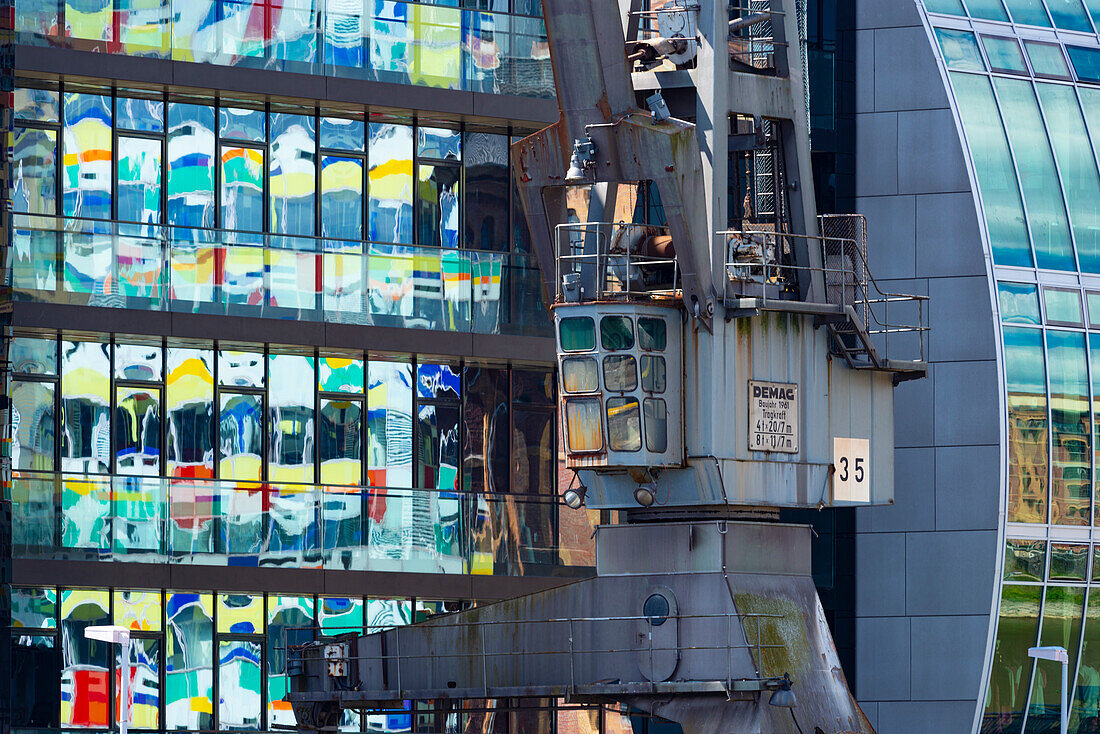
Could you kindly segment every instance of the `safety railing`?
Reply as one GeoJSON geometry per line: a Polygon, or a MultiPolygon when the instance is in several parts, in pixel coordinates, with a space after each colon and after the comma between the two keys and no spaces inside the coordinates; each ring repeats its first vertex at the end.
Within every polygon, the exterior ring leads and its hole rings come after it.
{"type": "Polygon", "coordinates": [[[563,566],[592,566],[595,560],[590,534],[571,527],[561,533],[561,523],[577,522],[577,513],[558,515],[557,497],[419,489],[87,474],[17,472],[7,492],[13,512],[13,557],[175,564],[253,566],[446,573],[533,575],[560,574],[563,566]]]}
{"type": "Polygon", "coordinates": [[[785,52],[787,43],[774,38],[773,23],[782,23],[782,12],[770,10],[741,10],[731,9],[728,44],[730,59],[745,67],[760,71],[774,71],[776,67],[775,54],[785,52]]]}
{"type": "Polygon", "coordinates": [[[14,11],[15,42],[23,44],[57,46],[93,52],[273,70],[479,92],[516,95],[552,99],[555,91],[543,18],[396,0],[367,3],[325,3],[315,0],[287,3],[280,0],[148,0],[139,10],[128,3],[46,3],[35,0],[16,0],[14,11]]]}
{"type": "Polygon", "coordinates": [[[677,656],[680,669],[711,671],[714,676],[681,683],[721,683],[727,692],[735,690],[735,681],[778,677],[789,671],[778,670],[790,642],[783,639],[788,615],[777,613],[729,613],[646,616],[639,615],[464,621],[444,617],[430,620],[432,645],[419,651],[416,638],[424,634],[414,626],[378,628],[392,636],[379,655],[359,656],[352,640],[343,655],[340,638],[327,637],[318,627],[288,628],[286,641],[297,639],[301,644],[288,644],[288,675],[307,675],[313,681],[325,676],[305,670],[310,664],[319,666],[335,660],[348,663],[347,674],[353,678],[355,689],[371,694],[388,693],[395,701],[429,694],[415,686],[429,679],[439,670],[460,669],[471,678],[447,687],[462,695],[492,698],[515,690],[523,673],[544,668],[567,675],[559,683],[542,686],[523,684],[529,696],[566,696],[601,686],[608,690],[662,680],[656,671],[668,661],[662,655],[677,656]],[[381,678],[388,682],[385,690],[372,689],[372,680],[360,680],[352,670],[360,660],[380,664],[381,678]],[[708,644],[679,644],[685,632],[671,635],[671,644],[661,643],[653,632],[665,623],[681,625],[682,631],[691,628],[691,639],[713,641],[708,644]],[[634,667],[646,680],[627,680],[621,676],[634,667]],[[735,651],[744,651],[750,659],[735,662],[735,651]],[[633,656],[628,665],[621,664],[623,655],[633,656]],[[750,663],[751,676],[741,662],[750,663]]]}
{"type": "Polygon", "coordinates": [[[533,255],[198,228],[15,214],[7,279],[15,299],[115,308],[243,316],[493,334],[549,336],[552,332],[543,297],[542,279],[533,255]]]}
{"type": "Polygon", "coordinates": [[[556,301],[603,300],[624,300],[674,296],[680,291],[680,275],[668,227],[624,222],[588,222],[556,225],[555,232],[557,253],[555,265],[556,301]]]}
{"type": "Polygon", "coordinates": [[[927,296],[892,292],[881,289],[870,271],[861,245],[854,238],[818,237],[766,231],[723,230],[716,234],[727,253],[724,299],[755,298],[765,310],[771,302],[799,301],[801,282],[808,286],[818,275],[825,294],[817,294],[824,304],[839,308],[853,317],[852,330],[834,323],[840,348],[847,353],[874,351],[880,360],[900,360],[925,361],[925,336],[928,331],[926,308],[927,296]],[[816,248],[822,259],[823,266],[796,265],[795,251],[816,248]],[[856,346],[866,338],[867,344],[856,346]]]}

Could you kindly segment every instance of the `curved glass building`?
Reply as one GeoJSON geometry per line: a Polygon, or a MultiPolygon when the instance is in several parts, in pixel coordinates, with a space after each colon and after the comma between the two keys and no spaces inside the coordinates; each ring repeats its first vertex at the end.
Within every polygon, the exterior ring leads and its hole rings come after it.
{"type": "Polygon", "coordinates": [[[1100,2],[1092,0],[921,0],[865,4],[855,14],[855,207],[868,216],[877,274],[926,290],[932,302],[932,379],[898,388],[898,507],[870,509],[857,516],[856,692],[880,731],[1057,732],[1062,684],[1058,663],[1029,658],[1028,649],[1038,644],[1065,647],[1069,658],[1070,732],[1100,732],[1100,524],[1095,488],[1100,444],[1100,20],[1100,2]]]}

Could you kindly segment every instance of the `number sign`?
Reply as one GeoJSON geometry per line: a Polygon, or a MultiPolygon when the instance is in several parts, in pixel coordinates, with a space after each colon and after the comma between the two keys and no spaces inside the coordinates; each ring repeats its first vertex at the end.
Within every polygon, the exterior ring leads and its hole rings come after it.
{"type": "Polygon", "coordinates": [[[833,501],[870,503],[870,452],[868,439],[834,437],[833,480],[833,501]]]}

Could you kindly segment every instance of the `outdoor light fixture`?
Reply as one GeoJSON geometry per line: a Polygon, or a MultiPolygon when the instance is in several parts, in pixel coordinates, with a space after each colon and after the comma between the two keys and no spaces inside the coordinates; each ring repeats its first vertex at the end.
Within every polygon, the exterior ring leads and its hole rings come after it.
{"type": "Polygon", "coordinates": [[[574,147],[570,162],[570,166],[564,179],[568,182],[582,182],[588,180],[590,169],[594,166],[596,154],[598,150],[591,138],[575,140],[574,147]]]}
{"type": "Polygon", "coordinates": [[[127,689],[130,682],[130,632],[128,628],[115,625],[85,627],[84,634],[86,638],[120,645],[121,669],[119,717],[119,734],[127,734],[130,712],[127,689]]]}
{"type": "Polygon", "coordinates": [[[771,696],[769,702],[770,706],[792,709],[796,706],[797,702],[796,697],[792,690],[792,683],[788,672],[780,679],[778,679],[778,686],[771,696]]]}
{"type": "Polygon", "coordinates": [[[634,499],[643,507],[648,507],[654,504],[655,500],[655,495],[654,486],[649,483],[644,484],[639,484],[634,491],[634,499]]]}
{"type": "Polygon", "coordinates": [[[1066,648],[1059,646],[1040,646],[1028,648],[1028,656],[1040,660],[1050,660],[1061,664],[1061,689],[1059,729],[1060,734],[1067,734],[1069,717],[1068,712],[1068,671],[1069,657],[1066,648]]]}
{"type": "Polygon", "coordinates": [[[571,487],[565,490],[562,494],[562,499],[567,506],[572,509],[578,509],[583,506],[586,493],[586,487],[582,484],[579,488],[575,489],[571,487]]]}

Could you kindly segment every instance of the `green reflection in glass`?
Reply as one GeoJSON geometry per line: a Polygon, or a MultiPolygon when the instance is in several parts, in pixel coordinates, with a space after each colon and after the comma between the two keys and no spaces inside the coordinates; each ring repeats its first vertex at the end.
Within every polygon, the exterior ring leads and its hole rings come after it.
{"type": "Polygon", "coordinates": [[[1057,543],[1051,543],[1051,557],[1049,577],[1052,581],[1085,581],[1088,569],[1089,548],[1088,544],[1057,543]]]}
{"type": "Polygon", "coordinates": [[[1073,270],[1075,266],[1067,218],[1058,176],[1034,91],[1030,81],[997,77],[994,82],[1002,111],[1011,111],[1012,123],[1007,127],[1019,172],[1038,268],[1073,270]]]}
{"type": "Polygon", "coordinates": [[[364,622],[364,607],[361,599],[341,597],[324,597],[319,600],[318,613],[318,625],[322,635],[337,635],[355,632],[361,632],[364,622]]]}
{"type": "Polygon", "coordinates": [[[997,634],[990,674],[983,725],[983,730],[1007,732],[1018,732],[1021,726],[1029,688],[1032,661],[1027,654],[1027,649],[1035,644],[1037,637],[1042,586],[1005,585],[1002,590],[997,634]],[[987,724],[998,728],[988,729],[987,724]]]}
{"type": "Polygon", "coordinates": [[[1082,326],[1082,312],[1080,294],[1076,289],[1044,288],[1043,290],[1046,309],[1046,318],[1048,322],[1082,326]]]}
{"type": "Polygon", "coordinates": [[[1027,67],[1020,48],[1019,43],[1016,39],[987,36],[981,36],[982,43],[989,61],[990,66],[995,70],[999,70],[1027,74],[1027,67]]]}
{"type": "Polygon", "coordinates": [[[967,5],[972,17],[997,21],[1008,21],[1008,17],[1001,0],[968,0],[967,5]]]}
{"type": "Polygon", "coordinates": [[[1087,292],[1085,294],[1089,328],[1100,328],[1100,293],[1096,292],[1087,292]]]}
{"type": "MultiPolygon", "coordinates": [[[[1066,50],[1077,77],[1080,81],[1091,82],[1100,82],[1100,50],[1093,48],[1070,46],[1066,45],[1066,50]]],[[[1094,0],[1095,4],[1100,8],[1100,0],[1094,0]]]]}
{"type": "Polygon", "coordinates": [[[1003,330],[1007,396],[1009,456],[1007,519],[1011,522],[1045,522],[1047,513],[1047,444],[1048,434],[1045,368],[1042,335],[1038,330],[1006,326],[1003,330]]]}
{"type": "Polygon", "coordinates": [[[1037,87],[1054,150],[1070,215],[1080,268],[1087,272],[1100,272],[1100,178],[1094,158],[1087,154],[1091,147],[1074,89],[1065,85],[1038,83],[1037,87]]]}
{"type": "Polygon", "coordinates": [[[1084,722],[1093,722],[1100,714],[1100,594],[1093,588],[1089,594],[1081,647],[1081,657],[1076,682],[1076,691],[1070,706],[1070,717],[1069,730],[1076,732],[1089,730],[1084,722]]]}
{"type": "Polygon", "coordinates": [[[969,32],[937,28],[935,32],[946,64],[949,68],[962,70],[985,71],[985,65],[978,47],[973,33],[969,32]]]}
{"type": "Polygon", "coordinates": [[[988,77],[955,72],[950,75],[978,181],[994,261],[999,265],[1011,265],[1029,267],[1033,264],[1023,212],[1023,206],[1007,141],[988,77]]]}
{"type": "MultiPolygon", "coordinates": [[[[1064,647],[1069,653],[1069,670],[1076,670],[1076,660],[1080,637],[1085,591],[1083,587],[1050,586],[1046,589],[1040,645],[1064,647]]],[[[1061,664],[1056,662],[1039,660],[1036,664],[1026,732],[1043,732],[1055,730],[1059,721],[1061,688],[1061,664]]]]}
{"type": "Polygon", "coordinates": [[[1091,499],[1090,422],[1088,377],[1084,334],[1076,332],[1047,331],[1047,344],[1050,384],[1051,421],[1053,434],[1053,469],[1051,523],[1065,525],[1088,525],[1091,499]]]}
{"type": "Polygon", "coordinates": [[[1038,301],[1038,295],[1036,286],[1028,284],[1003,282],[998,282],[998,297],[1002,322],[1008,323],[1041,324],[1038,301]]]}
{"type": "Polygon", "coordinates": [[[560,342],[563,351],[583,351],[595,349],[595,332],[594,321],[589,317],[572,317],[562,319],[559,325],[560,342]]]}
{"type": "Polygon", "coordinates": [[[21,631],[33,629],[56,629],[57,598],[56,591],[52,588],[29,588],[11,587],[11,607],[12,627],[21,631]]]}
{"type": "Polygon", "coordinates": [[[1008,539],[1006,543],[1003,576],[1004,581],[1023,581],[1042,582],[1045,576],[1046,554],[1046,541],[1025,539],[1008,539]]]}
{"type": "Polygon", "coordinates": [[[1068,70],[1061,49],[1060,45],[1029,41],[1025,41],[1025,48],[1033,70],[1036,75],[1045,76],[1053,76],[1061,78],[1068,78],[1068,70]]]}
{"type": "Polygon", "coordinates": [[[1047,27],[1051,25],[1041,0],[1005,0],[1007,6],[1015,23],[1047,27]]]}
{"type": "Polygon", "coordinates": [[[1089,33],[1093,30],[1080,0],[1044,0],[1056,27],[1060,29],[1079,31],[1089,33]]]}
{"type": "Polygon", "coordinates": [[[931,13],[940,13],[954,15],[965,16],[966,14],[960,0],[925,0],[924,4],[927,11],[931,13]]]}

